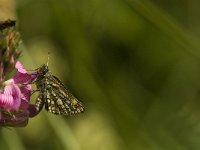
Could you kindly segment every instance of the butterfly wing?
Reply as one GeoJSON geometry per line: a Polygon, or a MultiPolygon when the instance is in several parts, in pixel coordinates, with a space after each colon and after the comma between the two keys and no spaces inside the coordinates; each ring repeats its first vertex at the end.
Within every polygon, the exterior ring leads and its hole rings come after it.
{"type": "Polygon", "coordinates": [[[35,105],[35,107],[38,114],[42,109],[44,105],[45,101],[44,102],[44,97],[43,93],[40,92],[36,100],[35,105]]]}
{"type": "Polygon", "coordinates": [[[84,111],[84,107],[82,103],[75,98],[63,84],[57,77],[52,75],[53,74],[47,73],[49,74],[46,74],[44,79],[45,81],[45,109],[49,112],[53,113],[53,114],[72,115],[74,115],[80,113],[84,111]]]}
{"type": "Polygon", "coordinates": [[[43,79],[41,80],[36,80],[37,91],[39,91],[39,94],[36,100],[35,105],[35,107],[38,114],[42,109],[45,103],[46,92],[45,88],[46,90],[45,85],[46,87],[45,80],[43,79]]]}

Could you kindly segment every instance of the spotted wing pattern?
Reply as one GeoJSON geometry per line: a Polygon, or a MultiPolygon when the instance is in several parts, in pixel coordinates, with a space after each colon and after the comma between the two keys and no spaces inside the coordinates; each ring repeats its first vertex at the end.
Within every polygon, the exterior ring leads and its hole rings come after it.
{"type": "Polygon", "coordinates": [[[84,107],[82,103],[75,98],[63,84],[57,77],[48,72],[43,77],[36,81],[36,85],[39,91],[39,95],[36,101],[36,108],[38,112],[41,110],[44,105],[45,105],[45,109],[49,112],[58,115],[58,114],[65,115],[74,115],[80,113],[84,111],[84,107]]]}

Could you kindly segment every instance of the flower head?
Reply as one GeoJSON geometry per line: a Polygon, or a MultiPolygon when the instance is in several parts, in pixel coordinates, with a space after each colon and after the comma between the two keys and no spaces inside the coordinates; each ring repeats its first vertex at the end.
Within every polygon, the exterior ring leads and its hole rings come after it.
{"type": "Polygon", "coordinates": [[[33,105],[30,104],[30,98],[32,90],[32,88],[30,84],[37,76],[37,74],[35,73],[29,74],[23,66],[18,60],[15,65],[15,67],[17,70],[16,74],[10,79],[4,82],[3,85],[5,85],[4,89],[0,92],[0,108],[1,112],[0,119],[0,124],[7,125],[17,125],[17,124],[22,125],[26,125],[28,121],[28,118],[35,115],[36,111],[34,109],[33,105]]]}
{"type": "Polygon", "coordinates": [[[28,122],[28,118],[36,115],[36,111],[34,106],[29,103],[32,90],[30,83],[36,78],[36,73],[28,73],[21,63],[17,60],[21,54],[21,50],[19,49],[19,45],[21,41],[20,34],[16,31],[15,24],[15,20],[8,20],[0,23],[0,126],[4,125],[7,126],[25,126],[28,122]],[[15,69],[17,69],[17,71],[13,77],[6,81],[4,80],[8,79],[8,75],[15,69]]]}

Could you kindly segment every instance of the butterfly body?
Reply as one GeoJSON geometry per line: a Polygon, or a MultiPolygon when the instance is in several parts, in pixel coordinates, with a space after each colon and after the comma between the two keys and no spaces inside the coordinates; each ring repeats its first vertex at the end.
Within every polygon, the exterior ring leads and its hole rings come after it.
{"type": "Polygon", "coordinates": [[[82,103],[75,98],[64,85],[58,78],[50,73],[47,65],[43,65],[42,67],[38,68],[37,72],[38,76],[36,80],[35,81],[36,86],[39,92],[38,99],[37,97],[35,105],[37,112],[38,110],[39,113],[45,104],[45,109],[49,112],[58,115],[58,114],[65,115],[74,115],[80,113],[84,111],[84,107],[82,103]]]}

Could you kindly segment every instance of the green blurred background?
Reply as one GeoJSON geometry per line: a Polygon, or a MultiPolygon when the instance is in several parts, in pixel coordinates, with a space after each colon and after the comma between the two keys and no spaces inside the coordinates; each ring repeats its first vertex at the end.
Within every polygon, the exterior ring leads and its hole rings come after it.
{"type": "MultiPolygon", "coordinates": [[[[30,71],[47,62],[48,52],[50,52],[50,70],[64,82],[68,87],[85,105],[86,109],[85,113],[74,117],[55,116],[43,110],[39,115],[29,121],[28,127],[22,128],[2,129],[0,136],[0,149],[19,150],[41,150],[45,149],[54,150],[176,150],[200,150],[200,144],[200,45],[200,2],[196,0],[150,0],[57,0],[1,0],[1,6],[0,18],[16,18],[18,28],[22,36],[24,43],[22,47],[23,51],[21,60],[30,71]]],[[[34,103],[34,96],[31,101],[34,103]]]]}

